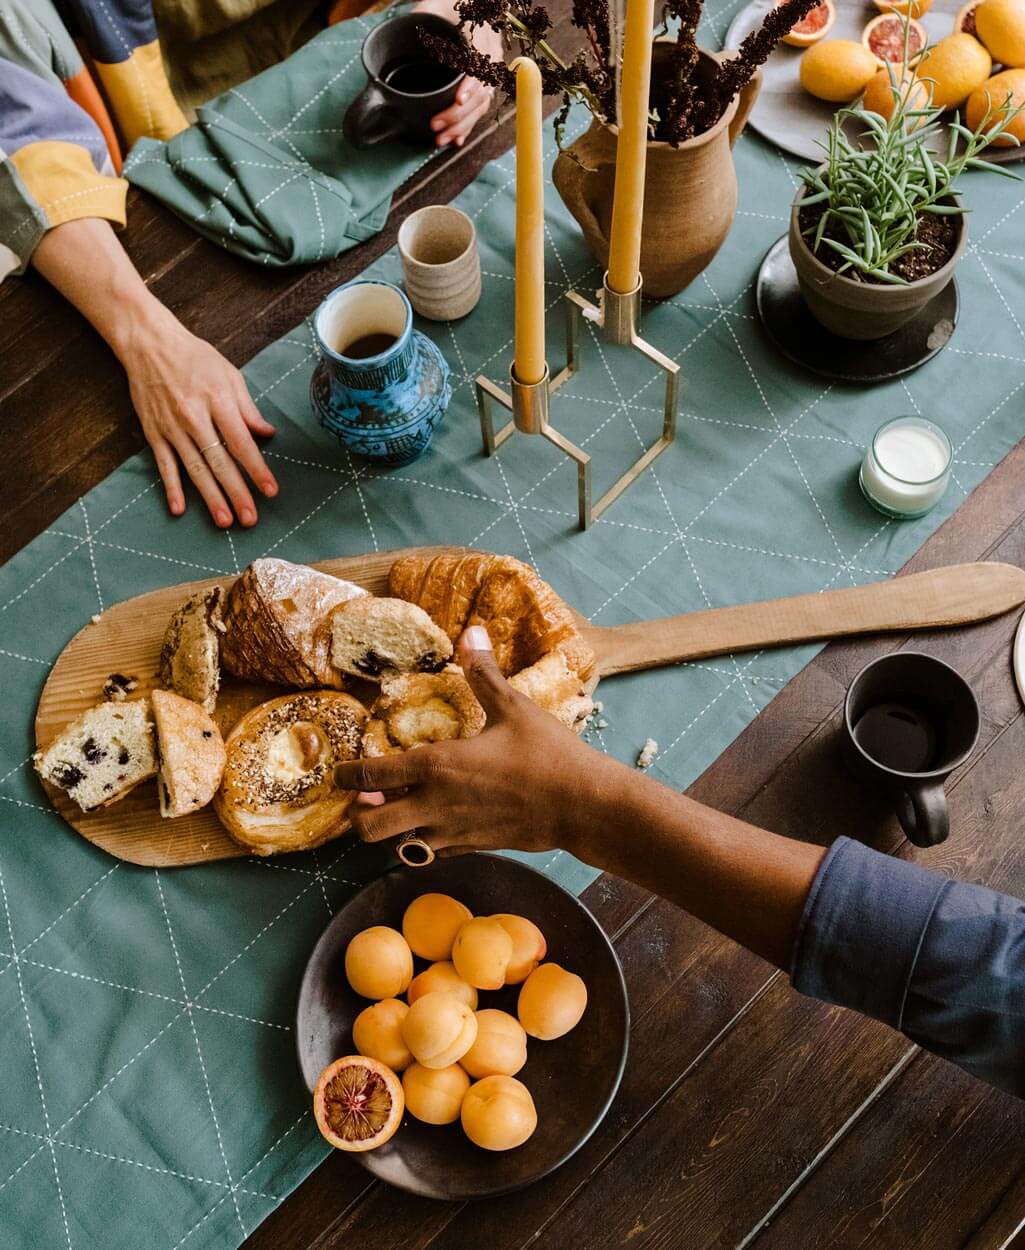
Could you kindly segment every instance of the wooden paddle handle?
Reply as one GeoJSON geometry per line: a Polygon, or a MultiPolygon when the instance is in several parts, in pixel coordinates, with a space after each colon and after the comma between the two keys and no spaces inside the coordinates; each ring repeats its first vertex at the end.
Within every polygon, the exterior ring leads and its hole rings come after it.
{"type": "Polygon", "coordinates": [[[611,627],[588,627],[584,632],[597,657],[599,673],[604,676],[729,653],[863,634],[935,628],[988,620],[1025,602],[1025,571],[1009,564],[980,562],[943,567],[882,582],[611,627]]]}

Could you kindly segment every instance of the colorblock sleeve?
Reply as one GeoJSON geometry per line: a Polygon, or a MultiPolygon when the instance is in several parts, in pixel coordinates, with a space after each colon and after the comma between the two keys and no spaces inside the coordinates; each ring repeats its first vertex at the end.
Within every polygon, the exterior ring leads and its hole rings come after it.
{"type": "Polygon", "coordinates": [[[855,1009],[899,1029],[911,1040],[994,1085],[1025,1098],[1025,903],[979,885],[953,881],[934,871],[874,851],[851,839],[839,838],[825,857],[807,897],[790,971],[794,987],[804,994],[855,1009]]]}
{"type": "Polygon", "coordinates": [[[59,83],[0,57],[0,275],[23,271],[40,239],[53,226],[82,217],[103,217],[120,226],[124,225],[127,182],[113,175],[107,144],[95,121],[69,97],[59,83]]]}
{"type": "Polygon", "coordinates": [[[67,0],[69,10],[89,52],[95,71],[113,111],[127,150],[142,136],[167,141],[189,125],[171,91],[164,67],[150,0],[67,0]]]}

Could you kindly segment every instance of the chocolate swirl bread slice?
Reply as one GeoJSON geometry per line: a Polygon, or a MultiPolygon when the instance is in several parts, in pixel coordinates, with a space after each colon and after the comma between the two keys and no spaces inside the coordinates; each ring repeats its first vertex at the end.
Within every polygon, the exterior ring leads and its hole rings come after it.
{"type": "Polygon", "coordinates": [[[399,599],[366,597],[351,600],[335,609],[331,617],[331,658],[334,665],[344,673],[370,680],[378,681],[405,673],[439,671],[451,657],[453,649],[450,639],[419,606],[399,599]]]}

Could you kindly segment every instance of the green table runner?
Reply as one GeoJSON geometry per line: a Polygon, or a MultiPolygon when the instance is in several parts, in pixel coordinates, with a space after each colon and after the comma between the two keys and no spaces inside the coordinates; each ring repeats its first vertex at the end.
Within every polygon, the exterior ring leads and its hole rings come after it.
{"type": "Polygon", "coordinates": [[[367,83],[359,52],[366,34],[390,14],[344,21],[320,33],[288,59],[198,109],[198,122],[167,143],[144,138],[134,146],[124,169],[130,181],[150,192],[206,238],[248,259],[275,266],[318,261],[334,257],[378,232],[387,218],[393,192],[436,152],[393,143],[358,152],[347,143],[341,129],[346,108],[367,83]]]}
{"type": "MultiPolygon", "coordinates": [[[[728,243],[706,274],[677,299],[645,308],[646,336],[681,364],[686,379],[678,440],[587,535],[576,532],[573,467],[544,442],[517,436],[492,460],[482,458],[471,380],[480,369],[501,380],[510,356],[513,284],[513,157],[494,161],[457,201],[478,223],[485,277],[483,303],[458,325],[426,325],[452,364],[455,399],[428,455],[393,473],[352,461],[316,424],[306,395],[314,358],[308,326],[300,326],[251,361],[246,377],[261,409],[280,429],[268,452],[282,489],[254,531],[216,532],[194,498],[184,519],[168,519],[150,456],[131,459],[0,571],[0,665],[9,712],[0,726],[0,1016],[5,1041],[0,1122],[0,1241],[15,1248],[233,1248],[324,1156],[294,1063],[291,1024],[299,975],[312,944],[334,910],[381,866],[380,856],[345,841],[310,855],[155,872],[117,863],[79,838],[50,810],[30,768],[33,711],[47,669],[71,635],[114,601],[180,580],[234,572],[262,553],[303,560],[430,542],[468,544],[526,558],[570,601],[600,624],[879,579],[897,569],[1021,436],[1025,375],[1025,219],[1018,185],[976,175],[968,180],[972,243],[960,271],[963,320],[947,350],[909,379],[867,390],[829,385],[791,368],[768,348],[755,318],[751,284],[762,254],[784,230],[795,168],[755,138],[737,146],[741,209],[728,243]],[[956,449],[953,484],[938,510],[916,523],[888,523],[864,504],[854,479],[863,446],[882,419],[917,410],[944,424],[956,449]]],[[[629,761],[649,736],[660,744],[652,774],[676,788],[691,783],[814,652],[803,648],[692,664],[603,682],[604,720],[594,744],[629,761]]],[[[555,423],[594,454],[599,493],[659,429],[660,380],[636,356],[599,345],[585,330],[584,368],[552,404],[555,423]]],[[[568,285],[590,290],[599,278],[574,225],[548,187],[549,359],[561,360],[559,298],[568,285]]],[[[565,855],[548,855],[539,865],[568,888],[580,890],[594,874],[565,855]]],[[[398,281],[399,259],[389,253],[369,272],[398,281]]]]}

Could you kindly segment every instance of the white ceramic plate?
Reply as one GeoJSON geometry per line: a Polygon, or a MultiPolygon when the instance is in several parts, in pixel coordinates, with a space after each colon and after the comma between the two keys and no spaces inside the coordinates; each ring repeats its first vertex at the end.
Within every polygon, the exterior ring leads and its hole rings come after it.
{"type": "Polygon", "coordinates": [[[1019,624],[1013,645],[1013,668],[1016,684],[1021,698],[1025,703],[1025,616],[1023,616],[1019,624]]]}
{"type": "MultiPolygon", "coordinates": [[[[815,99],[800,86],[799,63],[804,50],[780,43],[763,68],[763,85],[748,124],[763,137],[783,150],[815,165],[823,160],[823,143],[836,106],[815,99]]],[[[880,13],[873,4],[835,0],[837,12],[835,23],[826,38],[841,38],[859,41],[867,22],[880,13]]],[[[736,50],[747,35],[757,28],[774,5],[774,0],[755,0],[740,11],[729,28],[724,43],[725,49],[736,50]]],[[[931,44],[954,32],[955,17],[964,0],[937,0],[921,21],[931,44]]],[[[993,150],[991,159],[1001,162],[1025,158],[1025,145],[993,150]]],[[[849,132],[853,142],[857,137],[856,130],[849,132]]]]}

